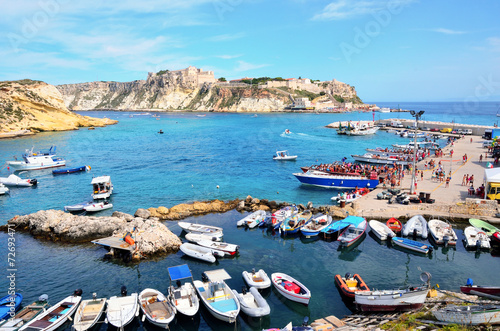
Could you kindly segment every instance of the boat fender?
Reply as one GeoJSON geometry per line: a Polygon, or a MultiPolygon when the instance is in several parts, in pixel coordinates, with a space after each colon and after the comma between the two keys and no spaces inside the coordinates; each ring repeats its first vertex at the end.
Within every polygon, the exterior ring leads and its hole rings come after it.
{"type": "Polygon", "coordinates": [[[48,295],[46,294],[42,294],[38,299],[38,301],[44,302],[48,301],[48,295]]]}
{"type": "Polygon", "coordinates": [[[124,284],[122,287],[121,285],[121,295],[123,296],[127,296],[127,288],[124,284]]]}
{"type": "Polygon", "coordinates": [[[76,289],[74,292],[74,296],[82,296],[83,292],[82,289],[76,289]]]}

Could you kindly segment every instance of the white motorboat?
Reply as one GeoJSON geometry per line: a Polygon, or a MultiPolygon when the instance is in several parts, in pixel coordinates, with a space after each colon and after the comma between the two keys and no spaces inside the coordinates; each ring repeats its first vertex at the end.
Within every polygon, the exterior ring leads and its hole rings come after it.
{"type": "Polygon", "coordinates": [[[235,290],[233,290],[234,294],[240,303],[241,311],[247,315],[251,317],[262,317],[270,314],[270,307],[266,300],[262,296],[256,288],[251,287],[247,293],[246,287],[242,287],[242,293],[239,293],[235,290]]]}
{"type": "Polygon", "coordinates": [[[111,182],[110,176],[100,176],[92,179],[91,183],[93,186],[93,191],[92,198],[96,200],[101,199],[106,199],[110,197],[113,192],[113,185],[111,182]]]}
{"type": "Polygon", "coordinates": [[[296,155],[290,155],[289,156],[288,151],[284,150],[282,151],[277,151],[275,156],[273,156],[274,161],[275,160],[288,161],[292,160],[296,160],[298,156],[296,155]]]}
{"type": "Polygon", "coordinates": [[[196,243],[202,240],[209,241],[220,241],[223,239],[220,237],[215,237],[199,233],[188,233],[185,235],[185,239],[193,243],[196,243]]]}
{"type": "Polygon", "coordinates": [[[403,225],[402,234],[405,236],[413,235],[420,236],[424,239],[426,239],[428,235],[428,229],[427,222],[423,216],[421,215],[416,215],[409,219],[407,223],[403,225]]]}
{"type": "Polygon", "coordinates": [[[392,164],[403,165],[408,165],[412,163],[413,155],[409,156],[394,156],[390,155],[388,156],[370,153],[366,153],[362,155],[351,155],[356,161],[374,164],[381,164],[388,165],[392,164]]]}
{"type": "Polygon", "coordinates": [[[0,184],[0,195],[5,195],[3,194],[9,193],[9,189],[4,185],[1,182],[0,184]]]}
{"type": "Polygon", "coordinates": [[[432,237],[435,242],[439,245],[444,244],[445,246],[449,245],[452,246],[456,246],[458,238],[456,234],[451,225],[447,222],[437,219],[432,219],[428,221],[428,227],[432,237]]]}
{"type": "Polygon", "coordinates": [[[454,324],[458,324],[466,326],[483,324],[488,325],[500,324],[500,305],[469,305],[463,306],[449,305],[444,308],[431,310],[437,320],[454,324]]]}
{"type": "Polygon", "coordinates": [[[491,247],[490,239],[488,235],[483,231],[473,226],[469,226],[464,229],[465,240],[464,241],[466,248],[471,249],[475,248],[476,249],[484,249],[489,250],[491,247]]]}
{"type": "Polygon", "coordinates": [[[308,305],[311,297],[311,293],[308,288],[298,281],[292,277],[286,274],[282,273],[273,273],[271,276],[272,284],[278,291],[282,295],[286,298],[290,300],[308,305]]]}
{"type": "Polygon", "coordinates": [[[6,164],[10,167],[14,168],[15,171],[26,170],[35,170],[56,167],[64,166],[67,162],[61,158],[57,158],[55,153],[56,151],[56,146],[51,146],[49,150],[41,151],[37,152],[33,152],[33,148],[30,150],[26,150],[22,157],[22,161],[14,160],[16,161],[7,161],[6,164]]]}
{"type": "Polygon", "coordinates": [[[67,297],[48,309],[44,312],[39,315],[34,319],[30,322],[21,327],[19,330],[28,330],[47,331],[51,331],[55,330],[64,324],[68,319],[76,310],[81,300],[81,292],[75,291],[75,294],[67,297]]]}
{"type": "Polygon", "coordinates": [[[140,292],[138,298],[140,305],[141,310],[148,321],[152,324],[162,328],[168,328],[169,323],[174,319],[176,312],[175,308],[171,304],[169,300],[159,291],[151,288],[147,288],[140,292]]]}
{"type": "Polygon", "coordinates": [[[239,245],[232,244],[223,242],[201,240],[197,242],[198,245],[204,247],[211,249],[213,251],[218,251],[222,253],[224,255],[232,256],[236,255],[239,249],[239,245]]]}
{"type": "Polygon", "coordinates": [[[185,254],[194,258],[208,262],[213,263],[217,260],[214,255],[221,256],[226,255],[222,252],[217,251],[213,251],[212,249],[189,243],[184,243],[180,245],[180,250],[185,254]]]}
{"type": "Polygon", "coordinates": [[[224,281],[231,278],[224,269],[216,269],[218,270],[205,271],[202,276],[202,281],[196,280],[194,282],[195,288],[202,302],[213,316],[218,319],[229,323],[233,323],[235,322],[240,310],[240,304],[234,293],[224,281]]]}
{"type": "Polygon", "coordinates": [[[372,233],[378,238],[383,241],[396,236],[396,234],[385,224],[381,222],[374,220],[370,220],[369,223],[370,228],[372,233]]]}
{"type": "Polygon", "coordinates": [[[254,228],[260,224],[266,217],[267,215],[265,211],[263,210],[258,210],[254,212],[253,212],[237,222],[237,226],[247,226],[250,228],[254,228]]]}
{"type": "Polygon", "coordinates": [[[82,300],[75,315],[73,323],[73,329],[76,331],[84,331],[89,329],[93,327],[100,319],[103,313],[106,306],[107,298],[97,298],[95,292],[93,295],[93,299],[86,300],[82,300]]]}
{"type": "Polygon", "coordinates": [[[337,241],[339,241],[341,247],[348,247],[352,245],[361,239],[361,238],[365,232],[367,227],[367,223],[365,219],[363,219],[355,224],[350,224],[338,237],[337,241]]]}
{"type": "Polygon", "coordinates": [[[38,182],[37,179],[23,179],[19,177],[14,174],[12,174],[7,177],[0,177],[0,184],[2,184],[6,186],[29,187],[37,185],[38,182]]]}
{"type": "Polygon", "coordinates": [[[253,287],[259,289],[265,289],[270,287],[271,285],[271,281],[266,272],[262,269],[261,269],[256,272],[254,268],[250,273],[246,271],[242,271],[242,276],[246,283],[251,287],[253,287]]]}
{"type": "Polygon", "coordinates": [[[180,221],[182,222],[178,222],[178,224],[184,231],[189,232],[203,234],[213,237],[221,238],[223,235],[223,229],[220,227],[218,227],[207,225],[184,222],[180,221]]]}
{"type": "Polygon", "coordinates": [[[127,297],[126,294],[127,294],[126,289],[122,288],[122,297],[115,296],[111,297],[108,301],[108,305],[106,317],[107,322],[113,326],[117,328],[123,328],[131,322],[135,317],[139,315],[139,310],[138,297],[137,293],[133,293],[127,297]]]}
{"type": "Polygon", "coordinates": [[[64,210],[69,212],[84,211],[86,207],[94,203],[93,201],[89,201],[87,202],[83,202],[78,204],[72,205],[64,206],[64,210]]]}
{"type": "Polygon", "coordinates": [[[390,113],[391,111],[391,109],[387,107],[383,107],[378,110],[380,113],[390,113]]]}
{"type": "Polygon", "coordinates": [[[349,136],[363,136],[375,134],[379,129],[379,127],[375,127],[361,126],[362,127],[358,128],[357,127],[351,130],[346,130],[345,134],[349,136]]]}
{"type": "Polygon", "coordinates": [[[169,293],[169,298],[172,304],[177,310],[177,312],[190,317],[195,315],[199,309],[199,300],[195,290],[192,284],[193,280],[191,272],[187,264],[179,265],[180,266],[169,267],[168,270],[170,280],[169,293]],[[192,282],[186,282],[182,285],[181,280],[190,278],[192,282]]]}
{"type": "Polygon", "coordinates": [[[113,204],[107,201],[102,201],[98,202],[92,202],[82,208],[87,212],[96,212],[105,210],[113,208],[113,204]]]}
{"type": "Polygon", "coordinates": [[[301,234],[305,236],[307,238],[313,237],[318,235],[320,231],[324,229],[329,226],[332,222],[332,218],[330,215],[326,215],[320,214],[322,215],[317,216],[300,228],[300,230],[301,234]]]}

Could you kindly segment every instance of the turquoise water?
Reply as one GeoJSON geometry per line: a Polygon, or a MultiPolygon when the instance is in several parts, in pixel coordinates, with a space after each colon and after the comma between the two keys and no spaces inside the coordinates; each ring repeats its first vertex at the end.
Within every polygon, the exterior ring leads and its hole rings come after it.
{"type": "MultiPolygon", "coordinates": [[[[57,145],[58,155],[67,159],[68,166],[89,165],[93,168],[89,173],[53,176],[49,170],[31,172],[29,176],[40,180],[37,188],[12,188],[10,196],[0,197],[0,225],[16,214],[24,214],[43,209],[62,209],[64,205],[85,201],[90,196],[92,176],[110,175],[114,184],[113,209],[131,213],[140,207],[172,206],[179,203],[200,200],[245,198],[249,194],[255,197],[299,203],[329,204],[333,191],[301,186],[291,173],[300,171],[300,166],[336,161],[355,153],[362,153],[366,147],[384,147],[407,140],[381,131],[372,137],[342,137],[323,126],[338,120],[371,120],[372,113],[320,114],[230,114],[207,113],[204,118],[192,113],[161,114],[159,121],[150,116],[132,116],[127,112],[86,112],[85,115],[119,119],[119,124],[103,128],[55,133],[44,133],[31,137],[0,141],[0,161],[8,160],[34,145],[36,149],[57,145]],[[275,150],[286,149],[299,156],[296,162],[279,162],[271,160],[275,150]],[[289,129],[293,134],[284,136],[284,129],[289,129]],[[157,133],[162,128],[164,135],[157,133]]],[[[243,284],[241,271],[263,268],[268,272],[285,272],[297,278],[312,291],[312,299],[308,307],[286,301],[273,290],[264,293],[271,306],[271,316],[259,321],[240,316],[236,328],[244,330],[273,326],[282,327],[290,321],[298,324],[307,314],[312,320],[331,314],[341,317],[349,312],[339,295],[333,281],[334,274],[359,273],[370,287],[385,288],[418,282],[419,268],[432,273],[434,279],[442,288],[455,290],[470,277],[478,284],[494,284],[500,271],[498,259],[488,253],[467,252],[459,242],[457,249],[438,249],[429,257],[414,255],[381,245],[369,235],[355,248],[339,251],[337,243],[320,241],[307,242],[299,238],[283,239],[265,231],[237,229],[234,223],[245,215],[233,211],[220,215],[216,214],[192,218],[187,221],[219,225],[225,228],[225,241],[241,245],[240,255],[233,259],[222,259],[217,266],[188,259],[180,253],[134,265],[102,259],[105,250],[93,245],[71,245],[38,241],[25,234],[16,233],[16,285],[25,297],[25,303],[47,292],[53,303],[59,301],[77,288],[83,288],[85,298],[90,298],[92,291],[107,297],[118,294],[121,285],[127,285],[130,293],[150,286],[166,292],[168,285],[167,267],[187,262],[198,280],[202,271],[223,267],[233,276],[228,285],[240,291],[243,284]]],[[[496,119],[497,105],[492,103],[481,104],[473,117],[461,114],[452,103],[400,104],[402,108],[426,110],[425,119],[491,125],[496,119]]],[[[203,309],[200,320],[175,322],[174,329],[234,329],[215,320],[203,309]]],[[[374,119],[394,117],[411,118],[411,114],[376,114],[374,119]]],[[[175,222],[166,224],[178,236],[182,232],[175,222]]],[[[7,252],[7,234],[1,233],[2,251],[7,252]]],[[[1,289],[8,288],[6,277],[0,277],[1,289]]],[[[7,270],[7,257],[5,253],[0,268],[7,270]]],[[[153,328],[136,321],[135,328],[153,328]]],[[[8,176],[8,170],[4,168],[0,176],[8,176]]]]}

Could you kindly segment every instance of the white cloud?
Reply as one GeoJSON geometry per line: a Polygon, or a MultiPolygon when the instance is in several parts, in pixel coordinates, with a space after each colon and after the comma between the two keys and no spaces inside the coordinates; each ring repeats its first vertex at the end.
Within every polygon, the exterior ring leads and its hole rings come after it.
{"type": "Polygon", "coordinates": [[[234,40],[239,39],[245,36],[245,34],[241,32],[240,33],[232,34],[224,34],[210,37],[206,39],[207,41],[212,42],[219,42],[230,41],[234,40]]]}
{"type": "Polygon", "coordinates": [[[238,54],[236,55],[221,55],[215,56],[215,57],[228,60],[229,59],[233,59],[238,58],[244,55],[242,54],[238,54]]]}
{"type": "Polygon", "coordinates": [[[435,32],[436,32],[444,34],[453,35],[465,34],[467,32],[463,31],[454,30],[443,28],[436,28],[434,29],[429,30],[435,32]]]}
{"type": "Polygon", "coordinates": [[[269,64],[254,64],[243,61],[238,61],[238,66],[233,69],[234,72],[241,72],[253,70],[265,67],[270,66],[269,64]]]}
{"type": "Polygon", "coordinates": [[[321,12],[313,16],[312,20],[325,21],[346,19],[358,16],[374,13],[390,6],[401,6],[408,5],[416,0],[391,0],[387,1],[379,0],[336,0],[327,5],[321,12]]]}

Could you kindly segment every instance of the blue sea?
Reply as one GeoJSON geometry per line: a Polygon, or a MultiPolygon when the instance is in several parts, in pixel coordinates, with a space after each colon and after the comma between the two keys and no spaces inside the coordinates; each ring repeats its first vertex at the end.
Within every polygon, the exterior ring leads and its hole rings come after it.
{"type": "MultiPolygon", "coordinates": [[[[113,209],[96,215],[109,215],[116,210],[134,214],[136,209],[163,206],[170,207],[179,203],[214,199],[231,200],[248,196],[297,203],[331,204],[332,190],[301,186],[293,175],[302,166],[337,161],[352,154],[363,153],[366,147],[385,147],[409,140],[381,131],[370,137],[337,136],[335,130],[324,127],[335,121],[395,118],[412,118],[409,113],[384,113],[304,114],[160,113],[158,118],[138,112],[81,112],[87,116],[117,118],[118,124],[93,130],[83,128],[76,131],[45,133],[14,139],[0,140],[0,163],[18,157],[27,149],[45,149],[56,144],[58,156],[65,158],[69,167],[87,165],[93,169],[87,173],[53,176],[50,169],[20,174],[26,178],[36,177],[40,184],[34,188],[12,188],[10,195],[0,196],[0,225],[12,217],[47,209],[55,209],[89,200],[92,176],[111,175],[115,190],[112,199],[113,209]],[[298,157],[296,161],[281,162],[271,159],[277,150],[287,150],[298,157]],[[282,134],[287,128],[293,133],[288,135],[282,134]]],[[[441,288],[455,290],[470,277],[478,284],[495,284],[500,266],[495,254],[468,252],[460,242],[455,250],[439,248],[429,257],[420,256],[398,250],[379,243],[369,235],[356,247],[340,251],[336,242],[306,241],[299,237],[284,239],[267,231],[237,229],[235,224],[244,214],[232,212],[190,218],[186,221],[224,226],[224,240],[241,246],[239,257],[222,260],[216,266],[185,258],[181,252],[136,264],[103,260],[104,249],[90,244],[74,245],[35,240],[28,234],[16,233],[16,287],[25,297],[25,304],[46,292],[53,304],[79,288],[83,289],[85,298],[90,298],[93,292],[108,297],[119,294],[120,285],[127,285],[130,293],[150,286],[165,292],[169,284],[166,267],[188,263],[195,279],[200,279],[201,271],[224,267],[233,278],[227,283],[239,292],[244,284],[241,271],[262,268],[269,272],[286,272],[304,283],[313,292],[309,307],[289,302],[272,289],[264,293],[271,306],[271,316],[257,321],[241,315],[235,328],[243,330],[258,330],[264,327],[282,327],[291,321],[299,325],[305,315],[313,320],[333,314],[339,317],[350,313],[334,286],[334,274],[359,273],[370,287],[382,289],[418,283],[420,270],[429,271],[441,288]]],[[[373,102],[382,107],[424,110],[423,120],[442,121],[469,124],[492,125],[497,121],[498,103],[395,103],[373,102]]],[[[178,330],[236,329],[214,319],[202,308],[201,316],[193,321],[176,320],[172,328],[178,330]]],[[[7,234],[0,233],[4,255],[0,262],[0,267],[7,276],[7,234]]],[[[180,236],[182,231],[175,222],[166,222],[167,227],[180,236]]],[[[148,329],[154,328],[137,320],[131,328],[148,329]]],[[[7,278],[1,276],[0,287],[6,293],[8,286],[7,278]]],[[[3,166],[0,176],[6,176],[11,172],[3,166]]],[[[459,239],[464,233],[458,228],[459,239]]]]}

